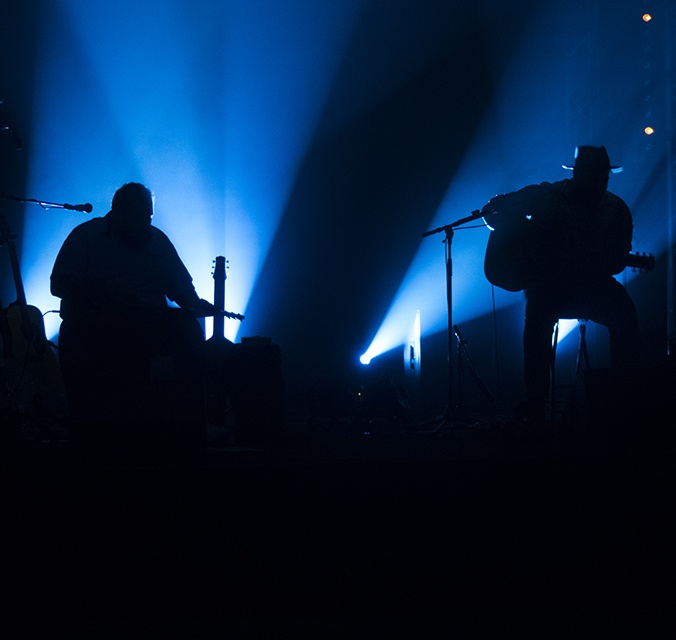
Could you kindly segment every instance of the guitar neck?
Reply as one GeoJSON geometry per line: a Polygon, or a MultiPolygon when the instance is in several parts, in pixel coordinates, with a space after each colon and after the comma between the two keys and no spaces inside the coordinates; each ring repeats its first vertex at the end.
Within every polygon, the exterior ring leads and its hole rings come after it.
{"type": "Polygon", "coordinates": [[[219,338],[224,337],[224,327],[225,329],[224,320],[224,315],[215,315],[213,318],[213,337],[217,337],[219,338]]]}
{"type": "Polygon", "coordinates": [[[26,297],[20,271],[20,267],[18,257],[14,240],[15,236],[11,233],[7,222],[3,213],[0,210],[0,244],[7,243],[10,261],[17,297],[16,303],[22,308],[26,308],[26,297]]]}
{"type": "Polygon", "coordinates": [[[23,308],[27,306],[25,291],[22,280],[19,265],[18,257],[15,245],[12,239],[7,242],[13,276],[17,297],[16,303],[23,308]]]}
{"type": "MultiPolygon", "coordinates": [[[[225,307],[225,282],[226,278],[225,269],[225,258],[222,256],[218,256],[215,261],[214,280],[214,306],[222,312],[225,307]]],[[[224,338],[224,315],[219,315],[213,317],[213,337],[224,338]]]]}

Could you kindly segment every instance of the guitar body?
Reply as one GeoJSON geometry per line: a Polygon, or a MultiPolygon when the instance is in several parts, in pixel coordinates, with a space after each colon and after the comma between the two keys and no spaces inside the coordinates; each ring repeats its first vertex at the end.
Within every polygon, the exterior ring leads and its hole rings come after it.
{"type": "Polygon", "coordinates": [[[488,281],[493,285],[511,292],[517,292],[526,288],[528,280],[529,269],[528,250],[523,239],[516,234],[502,230],[490,232],[484,262],[484,273],[488,281]]]}
{"type": "MultiPolygon", "coordinates": [[[[541,272],[542,265],[547,264],[557,252],[557,247],[553,246],[548,247],[536,242],[529,232],[513,232],[505,230],[493,230],[489,235],[484,262],[484,272],[487,279],[492,285],[511,292],[522,291],[537,279],[541,272]]],[[[652,270],[655,265],[655,258],[650,254],[628,253],[625,260],[625,267],[629,267],[635,270],[646,272],[652,270]]]]}
{"type": "Polygon", "coordinates": [[[67,411],[66,395],[59,364],[54,352],[46,339],[42,314],[38,308],[28,305],[21,310],[16,302],[6,310],[7,325],[9,329],[9,337],[4,347],[3,369],[5,394],[1,402],[5,408],[18,413],[31,413],[34,417],[49,418],[63,417],[67,411]]]}
{"type": "Polygon", "coordinates": [[[13,357],[23,358],[32,362],[39,362],[47,351],[47,342],[42,314],[38,308],[31,305],[27,305],[20,307],[19,303],[12,303],[6,311],[7,324],[9,328],[9,354],[13,357]]]}

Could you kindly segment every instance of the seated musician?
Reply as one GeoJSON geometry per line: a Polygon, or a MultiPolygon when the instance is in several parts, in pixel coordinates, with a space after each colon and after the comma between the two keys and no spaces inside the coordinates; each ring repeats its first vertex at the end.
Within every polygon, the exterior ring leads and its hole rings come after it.
{"type": "Polygon", "coordinates": [[[51,293],[61,299],[60,361],[69,401],[71,419],[82,428],[95,423],[183,419],[201,421],[203,400],[201,351],[204,340],[202,328],[196,318],[217,313],[215,307],[197,295],[190,275],[168,237],[152,224],[155,201],[149,189],[140,183],[128,183],[116,190],[109,213],[79,225],[68,235],[56,259],[51,276],[51,293]],[[168,402],[160,402],[153,394],[162,382],[175,385],[168,402]],[[169,307],[167,298],[177,304],[178,308],[169,307]]]}
{"type": "MultiPolygon", "coordinates": [[[[552,335],[554,326],[559,318],[587,319],[606,326],[609,331],[612,367],[638,367],[640,358],[639,326],[636,309],[625,288],[613,277],[625,268],[632,246],[633,222],[629,207],[622,199],[607,190],[610,173],[621,171],[620,167],[612,167],[605,147],[581,146],[576,149],[575,166],[563,168],[573,170],[572,178],[552,183],[546,182],[492,198],[481,211],[489,225],[509,240],[503,248],[511,248],[519,258],[517,270],[521,282],[509,290],[525,289],[526,313],[523,337],[524,377],[527,399],[526,418],[535,422],[543,421],[545,402],[549,393],[552,335]]],[[[491,280],[488,270],[489,264],[496,256],[490,256],[487,249],[487,277],[491,280]]]]}

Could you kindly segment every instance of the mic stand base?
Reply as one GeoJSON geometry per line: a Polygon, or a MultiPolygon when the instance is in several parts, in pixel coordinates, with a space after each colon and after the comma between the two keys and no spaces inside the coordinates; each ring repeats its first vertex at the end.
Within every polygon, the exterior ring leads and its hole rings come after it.
{"type": "Polygon", "coordinates": [[[466,342],[462,336],[457,325],[453,325],[453,333],[456,339],[457,347],[457,391],[452,397],[458,398],[458,402],[452,409],[447,405],[441,418],[422,424],[421,432],[437,433],[455,428],[476,426],[495,423],[496,401],[492,393],[484,381],[480,377],[472,359],[466,342]],[[465,377],[465,370],[469,370],[478,389],[486,399],[491,409],[492,419],[486,420],[481,420],[468,414],[464,401],[465,377]],[[432,430],[423,429],[434,425],[432,430]]]}

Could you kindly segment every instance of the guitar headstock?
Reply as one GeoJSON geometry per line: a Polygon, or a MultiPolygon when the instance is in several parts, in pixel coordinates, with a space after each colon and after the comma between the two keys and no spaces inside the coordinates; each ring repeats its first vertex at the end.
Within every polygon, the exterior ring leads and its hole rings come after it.
{"type": "Polygon", "coordinates": [[[630,253],[627,260],[627,266],[632,268],[633,271],[646,272],[651,271],[655,266],[655,258],[652,254],[640,253],[636,252],[634,253],[630,253]]]}
{"type": "Polygon", "coordinates": [[[222,313],[224,317],[231,319],[235,319],[241,321],[245,320],[245,316],[241,314],[227,311],[223,311],[222,313]]]}
{"type": "Polygon", "coordinates": [[[225,282],[227,275],[227,270],[229,267],[229,261],[223,256],[217,256],[214,261],[213,279],[217,282],[225,282]]]}

